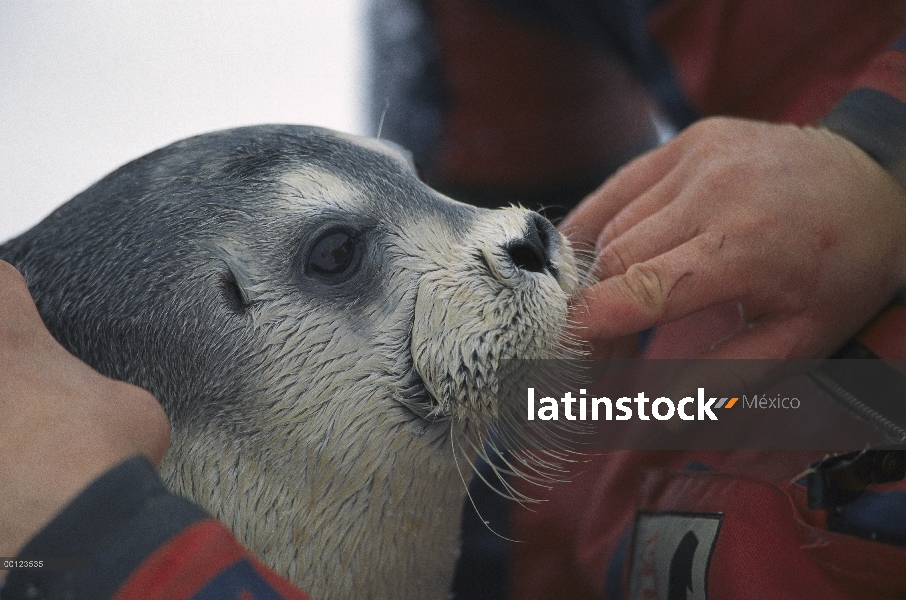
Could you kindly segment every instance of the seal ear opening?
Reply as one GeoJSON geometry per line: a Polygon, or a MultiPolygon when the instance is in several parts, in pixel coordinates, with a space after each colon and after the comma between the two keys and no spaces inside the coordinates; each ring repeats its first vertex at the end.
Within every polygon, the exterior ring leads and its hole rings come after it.
{"type": "Polygon", "coordinates": [[[245,286],[240,283],[242,279],[236,275],[236,271],[228,264],[225,264],[227,271],[220,276],[220,285],[223,296],[229,307],[236,313],[243,313],[251,306],[252,302],[245,286]]]}

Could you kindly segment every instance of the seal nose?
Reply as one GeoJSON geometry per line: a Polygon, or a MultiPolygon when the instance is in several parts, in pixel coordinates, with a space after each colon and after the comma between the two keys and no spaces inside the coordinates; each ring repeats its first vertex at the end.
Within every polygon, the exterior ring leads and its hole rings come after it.
{"type": "Polygon", "coordinates": [[[523,237],[509,242],[506,246],[507,253],[515,266],[522,270],[541,273],[547,270],[556,275],[551,259],[557,234],[556,230],[548,220],[537,214],[533,213],[526,216],[526,229],[523,237]]]}

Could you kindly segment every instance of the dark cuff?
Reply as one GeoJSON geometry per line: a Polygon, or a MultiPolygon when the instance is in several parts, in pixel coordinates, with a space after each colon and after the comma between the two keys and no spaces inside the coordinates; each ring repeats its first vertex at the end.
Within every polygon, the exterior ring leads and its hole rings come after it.
{"type": "Polygon", "coordinates": [[[191,524],[209,516],[192,503],[169,492],[148,460],[142,457],[134,457],[113,468],[94,482],[77,497],[22,549],[18,559],[42,559],[66,557],[68,562],[81,563],[80,568],[65,570],[36,569],[11,571],[2,592],[2,600],[76,598],[83,600],[105,600],[111,597],[137,567],[158,547],[191,524]]]}
{"type": "Polygon", "coordinates": [[[861,88],[848,93],[824,119],[822,125],[848,139],[860,147],[896,178],[906,188],[906,104],[883,92],[868,88],[861,88]]]}

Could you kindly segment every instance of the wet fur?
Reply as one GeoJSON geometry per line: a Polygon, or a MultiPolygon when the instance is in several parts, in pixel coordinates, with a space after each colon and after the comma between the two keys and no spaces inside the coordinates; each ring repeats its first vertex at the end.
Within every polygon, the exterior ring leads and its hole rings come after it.
{"type": "Polygon", "coordinates": [[[495,368],[506,358],[550,356],[561,343],[568,301],[577,288],[572,255],[563,239],[552,240],[551,259],[558,275],[520,271],[507,256],[505,246],[524,235],[528,210],[484,211],[448,200],[420,183],[405,155],[389,145],[300,126],[265,126],[219,132],[178,142],[122,167],[66,204],[30,231],[0,247],[0,255],[24,274],[44,320],[63,345],[103,373],[147,388],[162,402],[172,421],[172,444],[161,471],[166,483],[221,518],[257,556],[321,600],[340,598],[445,598],[458,552],[459,518],[465,490],[452,450],[461,449],[460,466],[473,457],[498,408],[495,368]],[[346,282],[326,284],[305,271],[306,253],[319,233],[338,225],[356,230],[364,247],[359,270],[346,282]],[[428,404],[418,393],[421,380],[431,393],[428,404]]]}

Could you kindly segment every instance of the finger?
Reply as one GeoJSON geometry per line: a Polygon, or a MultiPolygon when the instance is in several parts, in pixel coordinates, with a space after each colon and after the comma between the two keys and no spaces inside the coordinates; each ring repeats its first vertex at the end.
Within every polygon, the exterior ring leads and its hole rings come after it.
{"type": "Polygon", "coordinates": [[[731,301],[714,305],[675,321],[657,326],[645,347],[645,357],[667,359],[697,357],[716,346],[719,342],[738,332],[746,323],[744,310],[739,302],[731,301]]]}
{"type": "Polygon", "coordinates": [[[647,261],[670,251],[695,238],[698,233],[699,222],[682,217],[680,206],[672,203],[642,220],[616,238],[598,246],[599,250],[594,263],[592,272],[600,279],[624,274],[631,265],[647,261]]]}
{"type": "MultiPolygon", "coordinates": [[[[606,223],[596,241],[596,249],[600,250],[635,227],[641,222],[654,216],[669,207],[681,192],[688,181],[688,177],[678,169],[673,169],[646,191],[623,207],[610,221],[606,223]]],[[[667,221],[664,225],[664,229],[674,229],[679,221],[667,221]]]]}
{"type": "Polygon", "coordinates": [[[779,359],[804,358],[804,354],[799,349],[801,340],[809,328],[804,319],[766,317],[747,326],[702,354],[700,358],[724,360],[693,361],[685,374],[685,381],[703,381],[703,374],[710,371],[710,385],[726,397],[748,395],[764,392],[766,388],[780,380],[805,372],[814,366],[814,361],[779,359]]]}
{"type": "Polygon", "coordinates": [[[671,385],[675,393],[685,393],[698,387],[705,387],[711,394],[726,397],[742,397],[764,392],[770,385],[788,377],[806,372],[815,365],[816,361],[796,360],[761,360],[779,357],[775,355],[758,353],[768,350],[778,342],[778,336],[788,339],[784,331],[788,329],[782,322],[772,321],[740,335],[741,346],[730,352],[712,352],[704,355],[710,359],[721,358],[727,360],[706,360],[680,361],[681,368],[675,375],[671,385]],[[744,346],[749,347],[741,352],[744,346]],[[749,360],[733,360],[743,358],[749,360]]]}
{"type": "Polygon", "coordinates": [[[743,265],[731,260],[714,260],[712,256],[716,246],[722,243],[722,235],[706,232],[666,253],[630,266],[625,273],[602,281],[584,290],[572,316],[573,320],[578,326],[576,334],[589,339],[621,337],[660,324],[675,320],[722,302],[742,299],[747,296],[743,265]]]}
{"type": "Polygon", "coordinates": [[[794,317],[785,318],[765,316],[743,327],[740,331],[716,345],[701,357],[706,358],[731,359],[766,358],[777,359],[796,358],[805,358],[800,348],[803,337],[808,333],[808,328],[801,320],[794,317]]]}
{"type": "Polygon", "coordinates": [[[624,166],[600,187],[581,202],[564,220],[558,228],[576,244],[592,246],[602,230],[615,215],[632,200],[640,196],[669,173],[680,157],[679,148],[674,144],[669,143],[645,154],[624,166]]]}

